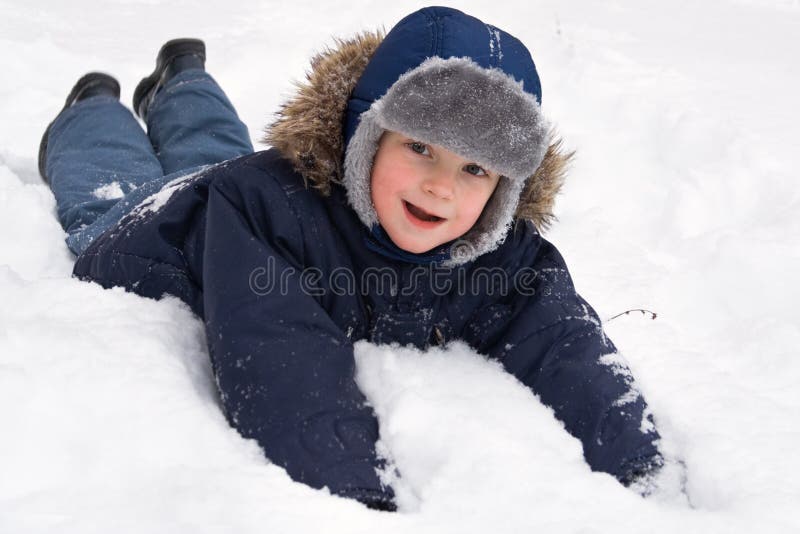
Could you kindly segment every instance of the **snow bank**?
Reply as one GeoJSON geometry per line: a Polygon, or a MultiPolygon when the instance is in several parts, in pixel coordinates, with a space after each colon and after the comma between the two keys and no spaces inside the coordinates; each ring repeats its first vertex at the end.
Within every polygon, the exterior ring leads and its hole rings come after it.
{"type": "Polygon", "coordinates": [[[307,66],[307,57],[334,36],[392,23],[420,4],[380,7],[365,0],[291,6],[248,0],[227,11],[152,0],[79,1],[47,6],[6,0],[0,25],[0,50],[5,76],[0,91],[0,511],[0,532],[469,532],[800,532],[795,504],[800,498],[800,460],[794,452],[799,439],[800,329],[794,311],[800,295],[800,190],[796,187],[798,116],[796,103],[799,6],[792,1],[624,2],[463,2],[457,6],[513,32],[530,45],[543,79],[545,110],[578,156],[558,206],[560,220],[548,236],[565,255],[579,290],[606,319],[631,307],[653,309],[659,318],[626,314],[606,324],[607,332],[629,362],[663,432],[663,450],[686,463],[684,472],[674,464],[647,500],[585,466],[578,441],[567,434],[548,408],[496,365],[459,344],[425,353],[396,347],[357,346],[358,382],[381,418],[381,447],[402,477],[396,481],[400,513],[381,513],[296,483],[227,425],[220,411],[199,320],[174,298],[157,302],[70,279],[72,261],[56,219],[53,196],[36,175],[36,152],[41,132],[61,106],[71,84],[88,69],[102,69],[119,76],[127,103],[138,78],[150,72],[158,46],[168,38],[193,34],[207,39],[210,69],[226,90],[255,137],[307,66]]]}

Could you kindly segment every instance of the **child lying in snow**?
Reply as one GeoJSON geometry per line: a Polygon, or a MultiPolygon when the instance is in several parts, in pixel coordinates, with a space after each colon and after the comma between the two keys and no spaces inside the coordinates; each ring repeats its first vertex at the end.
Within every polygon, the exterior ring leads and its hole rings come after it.
{"type": "Polygon", "coordinates": [[[588,465],[628,483],[657,469],[663,462],[655,444],[659,437],[631,376],[590,306],[576,293],[562,257],[537,231],[548,224],[567,161],[542,114],[540,80],[527,48],[512,35],[453,9],[422,8],[401,21],[385,37],[367,32],[313,59],[309,80],[284,107],[265,138],[274,148],[254,154],[247,131],[219,86],[204,70],[205,49],[201,40],[185,39],[168,42],[160,51],[155,72],[140,83],[134,94],[134,110],[147,124],[147,134],[119,101],[119,84],[107,74],[91,73],[79,80],[41,142],[40,171],[53,190],[69,247],[78,255],[73,274],[107,287],[120,286],[145,296],[177,295],[205,320],[209,350],[226,416],[243,436],[256,439],[269,459],[285,468],[294,479],[381,509],[394,509],[392,489],[381,483],[375,445],[379,434],[376,418],[354,382],[353,342],[360,340],[425,347],[458,339],[496,360],[537,395],[582,443],[588,465]]]}

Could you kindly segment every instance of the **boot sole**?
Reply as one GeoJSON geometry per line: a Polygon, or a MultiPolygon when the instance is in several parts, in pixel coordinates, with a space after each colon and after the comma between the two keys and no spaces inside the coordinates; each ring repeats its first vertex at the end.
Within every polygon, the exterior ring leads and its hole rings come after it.
{"type": "Polygon", "coordinates": [[[137,116],[145,120],[145,116],[144,109],[140,109],[148,96],[158,84],[166,67],[174,58],[182,55],[193,54],[200,55],[205,62],[205,45],[203,41],[199,39],[189,38],[180,38],[166,42],[161,48],[157,56],[156,67],[154,71],[148,76],[142,79],[134,90],[133,99],[133,108],[137,116]]]}

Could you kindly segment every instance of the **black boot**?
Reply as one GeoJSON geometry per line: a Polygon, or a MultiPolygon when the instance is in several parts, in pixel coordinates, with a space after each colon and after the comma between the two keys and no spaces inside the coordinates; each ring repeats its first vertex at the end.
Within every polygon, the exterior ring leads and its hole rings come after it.
{"type": "Polygon", "coordinates": [[[142,79],[135,89],[133,97],[133,108],[137,115],[146,121],[148,108],[154,97],[165,84],[178,73],[190,69],[205,69],[205,45],[202,40],[190,38],[182,38],[169,41],[163,45],[158,53],[155,70],[148,76],[142,79]]]}
{"type": "MultiPolygon", "coordinates": [[[[119,100],[120,94],[120,86],[117,80],[108,74],[97,72],[90,72],[79,79],[71,90],[61,111],[62,112],[69,107],[78,102],[94,96],[110,96],[119,100]]],[[[38,166],[40,175],[45,182],[49,183],[49,180],[45,174],[45,161],[50,129],[54,121],[47,126],[40,143],[38,158],[38,166]]]]}

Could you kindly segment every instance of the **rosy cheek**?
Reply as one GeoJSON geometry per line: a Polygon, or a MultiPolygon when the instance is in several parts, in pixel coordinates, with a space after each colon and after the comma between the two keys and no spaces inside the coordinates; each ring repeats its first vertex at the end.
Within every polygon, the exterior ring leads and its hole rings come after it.
{"type": "Polygon", "coordinates": [[[480,216],[482,212],[480,211],[475,211],[470,214],[468,229],[469,228],[470,228],[476,223],[480,216]]]}
{"type": "Polygon", "coordinates": [[[482,191],[481,193],[474,196],[471,203],[470,215],[476,219],[479,217],[485,208],[486,204],[488,203],[489,195],[485,195],[482,191]]]}
{"type": "Polygon", "coordinates": [[[391,176],[388,176],[384,173],[374,175],[371,184],[371,199],[379,219],[385,222],[385,218],[390,215],[391,200],[393,196],[393,190],[391,176]]]}

